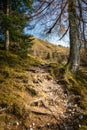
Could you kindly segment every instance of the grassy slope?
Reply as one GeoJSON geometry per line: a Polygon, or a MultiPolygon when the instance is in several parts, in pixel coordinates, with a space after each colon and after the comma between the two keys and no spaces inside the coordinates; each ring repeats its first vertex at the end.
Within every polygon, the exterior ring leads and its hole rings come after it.
{"type": "Polygon", "coordinates": [[[82,126],[80,129],[81,130],[87,130],[87,67],[83,68],[81,68],[80,72],[75,76],[69,73],[66,73],[64,79],[65,77],[66,82],[67,80],[69,90],[72,91],[72,92],[77,94],[81,96],[81,98],[79,104],[79,105],[82,110],[82,112],[84,116],[83,115],[84,119],[83,117],[83,122],[81,122],[82,126]]]}
{"type": "MultiPolygon", "coordinates": [[[[9,119],[12,121],[10,122],[14,122],[14,120],[18,120],[20,118],[24,119],[23,118],[25,111],[26,102],[24,99],[24,94],[26,94],[26,87],[28,80],[31,80],[31,77],[29,77],[28,69],[30,65],[31,66],[40,65],[42,61],[37,59],[32,56],[29,55],[28,57],[24,59],[17,55],[13,54],[9,52],[3,51],[0,50],[0,111],[3,110],[1,113],[0,116],[0,130],[4,130],[4,128],[9,119]],[[6,108],[6,111],[4,111],[3,108],[6,108]]],[[[81,99],[79,105],[82,108],[84,116],[84,119],[82,123],[82,128],[79,129],[82,130],[87,130],[87,91],[87,68],[81,68],[81,72],[79,72],[77,76],[75,76],[69,73],[65,73],[65,69],[60,65],[56,65],[54,62],[54,64],[50,64],[49,70],[52,75],[53,76],[60,80],[62,84],[65,83],[68,90],[80,95],[81,95],[81,99]],[[63,81],[65,82],[62,82],[63,81]]],[[[35,94],[34,90],[30,90],[32,94],[35,94]]],[[[46,44],[46,46],[51,46],[51,43],[50,45],[46,44]]],[[[45,44],[44,41],[43,44],[45,44]]],[[[52,48],[53,50],[53,47],[52,48]]]]}
{"type": "Polygon", "coordinates": [[[87,67],[80,67],[80,70],[78,74],[74,75],[69,72],[65,72],[65,68],[66,67],[55,64],[52,64],[51,62],[50,66],[50,70],[49,68],[51,74],[58,79],[60,80],[58,82],[64,86],[65,86],[65,90],[66,89],[70,92],[80,96],[81,97],[79,102],[78,102],[80,109],[81,107],[81,112],[83,116],[83,122],[81,122],[81,128],[78,129],[81,130],[87,130],[87,67]]]}
{"type": "MultiPolygon", "coordinates": [[[[4,130],[4,128],[9,119],[12,122],[16,121],[19,118],[23,118],[25,111],[25,109],[26,103],[24,99],[24,95],[25,95],[27,91],[26,92],[26,87],[28,80],[31,80],[31,77],[29,77],[28,71],[26,71],[29,67],[30,66],[34,65],[38,65],[41,63],[37,59],[30,56],[24,59],[17,55],[13,54],[9,52],[3,51],[0,50],[0,130],[4,130]]],[[[31,89],[31,93],[34,94],[35,94],[33,89],[32,91],[31,89]]],[[[7,130],[7,126],[6,129],[7,130]]]]}
{"type": "Polygon", "coordinates": [[[35,38],[33,41],[34,44],[33,45],[31,49],[33,53],[31,54],[33,54],[37,57],[39,57],[43,59],[46,59],[47,61],[58,62],[62,62],[67,58],[68,52],[68,48],[67,48],[60,46],[54,45],[45,41],[35,38]]]}
{"type": "MultiPolygon", "coordinates": [[[[61,46],[54,45],[50,43],[37,38],[34,38],[33,43],[34,43],[31,49],[30,50],[34,56],[39,57],[43,59],[46,59],[49,63],[49,61],[58,63],[62,63],[65,62],[65,59],[66,61],[69,53],[69,48],[68,48],[61,46]]],[[[87,66],[87,59],[86,61],[87,57],[87,49],[84,50],[82,47],[81,52],[81,64],[86,64],[87,66]]]]}

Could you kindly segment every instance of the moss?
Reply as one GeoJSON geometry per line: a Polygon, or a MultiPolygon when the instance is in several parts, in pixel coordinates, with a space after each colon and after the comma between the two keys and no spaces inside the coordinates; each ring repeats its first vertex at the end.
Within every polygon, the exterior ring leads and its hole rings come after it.
{"type": "Polygon", "coordinates": [[[24,112],[24,107],[22,103],[19,102],[22,101],[21,97],[19,96],[18,98],[17,94],[16,94],[11,90],[13,89],[9,87],[5,88],[7,87],[2,87],[0,93],[0,107],[2,108],[6,108],[6,111],[11,113],[19,117],[22,117],[24,112]]]}
{"type": "Polygon", "coordinates": [[[87,96],[83,96],[82,100],[80,102],[80,107],[85,110],[87,110],[87,96]]]}
{"type": "Polygon", "coordinates": [[[19,118],[23,118],[25,113],[25,108],[23,104],[19,102],[14,102],[14,103],[8,106],[7,111],[8,113],[12,113],[13,114],[19,118]]]}
{"type": "Polygon", "coordinates": [[[84,114],[84,118],[82,122],[81,121],[81,125],[82,127],[78,129],[80,130],[86,130],[87,128],[87,70],[86,72],[87,69],[83,67],[82,69],[81,67],[81,69],[77,75],[74,75],[69,72],[65,73],[64,78],[65,82],[66,80],[68,84],[67,83],[67,87],[69,90],[70,91],[77,95],[80,95],[81,97],[81,98],[78,105],[79,105],[79,106],[82,110],[84,114]]]}
{"type": "Polygon", "coordinates": [[[27,63],[33,66],[39,66],[43,61],[42,60],[28,54],[27,61],[27,63]]]}
{"type": "Polygon", "coordinates": [[[36,96],[38,94],[36,90],[31,86],[27,86],[26,89],[28,92],[29,93],[33,96],[36,96]]]}
{"type": "MultiPolygon", "coordinates": [[[[13,113],[12,114],[17,116],[18,117],[23,117],[25,109],[25,107],[24,102],[25,104],[23,97],[22,92],[24,93],[26,90],[28,85],[29,73],[30,72],[26,71],[26,68],[29,68],[29,66],[37,66],[41,64],[42,62],[42,61],[35,58],[31,56],[30,55],[25,57],[25,58],[20,57],[20,56],[7,51],[4,51],[0,50],[0,106],[1,108],[5,108],[8,110],[5,112],[9,113],[13,113]]],[[[32,96],[37,95],[37,93],[35,89],[31,87],[31,88],[28,89],[28,91],[32,96]]]]}
{"type": "MultiPolygon", "coordinates": [[[[31,79],[33,77],[29,77],[29,75],[29,73],[28,68],[31,66],[39,66],[44,62],[33,56],[29,55],[25,58],[21,58],[20,56],[13,54],[9,52],[4,51],[0,51],[0,107],[3,108],[5,107],[7,110],[6,112],[10,114],[14,115],[17,117],[23,117],[25,112],[25,108],[24,101],[22,93],[24,94],[25,91],[32,96],[36,96],[38,94],[34,87],[29,85],[28,80],[29,82],[29,78],[31,79]]],[[[55,78],[59,80],[61,82],[57,82],[60,83],[66,86],[69,91],[77,95],[81,95],[81,99],[79,105],[80,107],[83,111],[84,115],[84,119],[82,123],[81,122],[82,128],[80,128],[80,130],[84,130],[87,129],[87,90],[87,68],[81,68],[81,71],[76,76],[70,73],[65,71],[66,70],[65,65],[63,68],[63,65],[54,63],[50,63],[50,65],[48,65],[48,71],[50,72],[51,76],[46,77],[50,80],[51,78],[55,78]]],[[[1,126],[0,128],[3,130],[4,124],[4,116],[1,121],[1,118],[0,121],[1,123],[2,121],[3,127],[1,126]]],[[[43,94],[42,95],[43,97],[43,94]]]]}
{"type": "Polygon", "coordinates": [[[82,122],[81,123],[81,128],[78,130],[87,130],[87,114],[84,114],[84,117],[82,122]]]}
{"type": "Polygon", "coordinates": [[[66,70],[64,65],[55,63],[50,63],[48,67],[50,68],[48,69],[52,77],[53,77],[59,80],[63,78],[65,73],[65,69],[66,70]]]}

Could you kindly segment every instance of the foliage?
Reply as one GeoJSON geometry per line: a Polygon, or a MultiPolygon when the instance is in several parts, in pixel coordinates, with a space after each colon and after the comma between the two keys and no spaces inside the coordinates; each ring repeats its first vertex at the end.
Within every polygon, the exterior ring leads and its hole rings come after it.
{"type": "Polygon", "coordinates": [[[31,6],[32,0],[29,1],[25,0],[26,1],[22,0],[17,1],[12,0],[8,0],[4,1],[4,0],[3,1],[1,0],[0,3],[1,10],[0,11],[0,36],[1,42],[2,40],[4,44],[6,40],[6,30],[8,30],[10,35],[9,40],[10,38],[10,42],[16,42],[20,41],[20,38],[23,38],[24,34],[23,31],[25,26],[27,26],[27,21],[29,20],[26,14],[28,10],[30,13],[31,9],[31,6]]]}
{"type": "Polygon", "coordinates": [[[87,67],[81,67],[77,75],[75,75],[70,72],[66,72],[66,66],[62,66],[57,64],[52,64],[52,62],[49,66],[49,71],[54,78],[58,79],[58,84],[60,84],[64,87],[65,91],[67,89],[69,93],[72,93],[79,96],[80,97],[81,97],[78,102],[78,104],[80,108],[83,115],[83,121],[79,122],[81,123],[81,128],[78,129],[81,130],[86,130],[87,128],[87,67]]]}
{"type": "Polygon", "coordinates": [[[10,50],[16,54],[18,54],[22,57],[26,57],[28,53],[30,48],[32,47],[34,43],[33,42],[33,38],[34,40],[33,36],[29,35],[30,36],[26,35],[23,35],[20,39],[20,41],[18,42],[13,42],[10,47],[10,50]]]}
{"type": "Polygon", "coordinates": [[[81,125],[81,129],[80,127],[79,130],[86,130],[87,128],[87,74],[84,72],[87,72],[87,68],[86,66],[84,71],[84,67],[82,67],[78,74],[79,75],[75,75],[77,76],[70,74],[72,73],[66,73],[64,77],[64,79],[67,83],[67,86],[70,91],[77,95],[81,96],[81,98],[79,102],[77,103],[79,103],[79,107],[82,109],[83,117],[83,121],[81,123],[82,127],[81,125]]]}
{"type": "MultiPolygon", "coordinates": [[[[13,117],[14,116],[19,119],[23,119],[23,118],[25,114],[25,106],[26,104],[24,98],[24,94],[28,92],[29,93],[34,96],[34,95],[38,94],[37,93],[34,89],[27,85],[28,83],[28,79],[31,79],[30,75],[29,77],[29,72],[27,72],[29,67],[33,65],[35,66],[39,66],[37,65],[41,64],[41,61],[40,61],[32,56],[32,58],[30,55],[25,57],[20,57],[20,55],[16,54],[13,53],[8,51],[0,50],[0,82],[0,109],[4,109],[5,107],[6,111],[4,113],[7,117],[9,114],[13,117]]],[[[1,120],[0,118],[0,124],[2,119],[3,124],[4,122],[5,124],[4,118],[4,114],[1,120]]],[[[0,127],[3,128],[2,124],[0,127]]]]}

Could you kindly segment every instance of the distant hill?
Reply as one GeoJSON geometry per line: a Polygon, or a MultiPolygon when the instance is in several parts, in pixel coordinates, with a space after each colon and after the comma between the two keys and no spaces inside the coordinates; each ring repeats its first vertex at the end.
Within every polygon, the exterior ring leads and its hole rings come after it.
{"type": "Polygon", "coordinates": [[[54,62],[62,63],[62,62],[66,61],[68,56],[69,50],[68,48],[62,46],[58,46],[42,40],[37,38],[34,38],[33,43],[34,43],[32,47],[32,48],[29,49],[29,53],[35,56],[36,57],[38,57],[44,60],[48,60],[49,62],[53,61],[54,62]]]}
{"type": "MultiPolygon", "coordinates": [[[[36,57],[43,59],[41,60],[46,60],[48,62],[63,63],[65,63],[67,61],[69,53],[69,48],[58,45],[55,45],[46,41],[40,40],[42,39],[36,38],[34,36],[33,43],[34,43],[32,47],[30,48],[29,49],[29,53],[36,57]]],[[[81,52],[81,65],[87,65],[87,59],[86,61],[87,57],[87,49],[83,49],[82,47],[81,52]]]]}

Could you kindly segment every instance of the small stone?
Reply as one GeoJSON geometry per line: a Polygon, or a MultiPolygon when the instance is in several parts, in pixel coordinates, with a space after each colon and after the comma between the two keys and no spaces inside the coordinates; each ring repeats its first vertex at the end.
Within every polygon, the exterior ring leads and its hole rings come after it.
{"type": "Polygon", "coordinates": [[[66,94],[65,94],[64,93],[65,97],[69,96],[66,94]]]}
{"type": "Polygon", "coordinates": [[[77,110],[74,108],[73,111],[74,112],[77,110]]]}
{"type": "Polygon", "coordinates": [[[72,113],[73,114],[75,114],[74,110],[72,113]]]}
{"type": "Polygon", "coordinates": [[[47,126],[50,126],[50,123],[47,123],[47,126]]]}
{"type": "Polygon", "coordinates": [[[35,123],[33,121],[32,125],[35,126],[35,123]]]}
{"type": "Polygon", "coordinates": [[[83,115],[80,115],[79,118],[80,119],[82,120],[83,119],[83,115]]]}
{"type": "Polygon", "coordinates": [[[81,124],[79,124],[79,128],[81,128],[81,124]]]}
{"type": "Polygon", "coordinates": [[[19,124],[19,122],[16,122],[17,127],[19,124]]]}
{"type": "Polygon", "coordinates": [[[70,109],[67,110],[70,112],[72,112],[72,110],[70,109]]]}
{"type": "Polygon", "coordinates": [[[77,107],[77,104],[73,105],[76,107],[77,107]]]}
{"type": "Polygon", "coordinates": [[[12,125],[16,125],[19,126],[19,122],[17,121],[12,125]]]}
{"type": "Polygon", "coordinates": [[[48,94],[51,96],[52,96],[52,93],[48,94]]]}
{"type": "Polygon", "coordinates": [[[62,110],[61,112],[60,112],[62,116],[63,114],[62,110]]]}
{"type": "Polygon", "coordinates": [[[69,116],[72,116],[70,113],[69,116]]]}
{"type": "Polygon", "coordinates": [[[30,125],[30,128],[32,128],[32,125],[30,125]]]}

